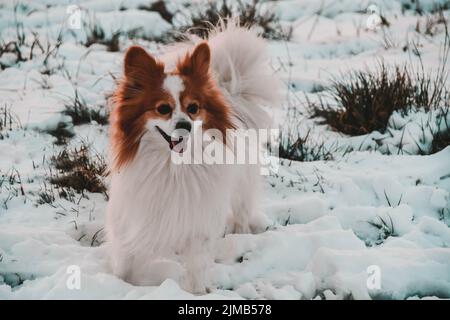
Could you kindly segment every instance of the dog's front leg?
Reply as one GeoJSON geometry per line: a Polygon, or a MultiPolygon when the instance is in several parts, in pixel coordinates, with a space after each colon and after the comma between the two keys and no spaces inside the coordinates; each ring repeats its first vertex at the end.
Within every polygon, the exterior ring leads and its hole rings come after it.
{"type": "Polygon", "coordinates": [[[112,270],[113,274],[125,281],[129,282],[130,271],[131,273],[131,267],[133,263],[133,258],[124,251],[118,248],[112,247],[110,255],[110,263],[112,270]]]}
{"type": "Polygon", "coordinates": [[[212,261],[211,249],[212,245],[212,240],[195,240],[188,243],[185,248],[183,254],[186,270],[184,278],[181,285],[184,289],[195,294],[204,294],[208,292],[208,286],[209,272],[212,261]]]}

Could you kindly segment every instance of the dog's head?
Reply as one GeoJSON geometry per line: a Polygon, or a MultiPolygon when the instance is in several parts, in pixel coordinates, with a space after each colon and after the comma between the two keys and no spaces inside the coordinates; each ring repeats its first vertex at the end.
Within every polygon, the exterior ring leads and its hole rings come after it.
{"type": "Polygon", "coordinates": [[[177,152],[183,152],[192,129],[194,121],[202,121],[203,129],[216,129],[221,131],[224,138],[227,129],[232,127],[229,108],[227,104],[210,73],[210,49],[207,43],[203,42],[196,46],[192,52],[185,55],[183,59],[179,60],[174,71],[165,72],[163,63],[159,61],[149,54],[141,47],[135,46],[128,49],[124,62],[124,78],[115,94],[116,100],[115,108],[112,115],[113,145],[115,153],[115,167],[119,168],[133,159],[137,152],[143,136],[148,134],[152,136],[151,141],[159,141],[163,152],[169,152],[173,149],[177,152]]]}

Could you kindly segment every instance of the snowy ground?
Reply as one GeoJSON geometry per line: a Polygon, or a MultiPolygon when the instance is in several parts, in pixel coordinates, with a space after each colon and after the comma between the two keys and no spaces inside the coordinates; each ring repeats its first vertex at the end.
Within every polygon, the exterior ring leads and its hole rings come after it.
{"type": "MultiPolygon", "coordinates": [[[[108,99],[120,74],[124,49],[132,43],[139,43],[155,53],[165,49],[162,43],[144,40],[157,38],[172,27],[158,13],[138,9],[140,4],[149,4],[149,0],[118,1],[97,0],[76,2],[83,10],[83,19],[101,25],[107,37],[118,31],[135,31],[137,39],[132,40],[120,37],[120,52],[110,52],[102,45],[83,46],[87,32],[62,27],[67,20],[66,8],[74,1],[54,0],[32,1],[6,1],[0,2],[0,37],[6,43],[17,38],[17,22],[23,23],[26,38],[22,48],[25,61],[17,62],[14,55],[7,53],[0,57],[4,70],[0,71],[0,106],[10,111],[14,121],[11,127],[0,131],[0,299],[53,298],[101,298],[152,299],[159,298],[340,299],[450,297],[450,147],[430,156],[408,155],[417,151],[414,139],[420,132],[416,124],[422,119],[433,119],[434,115],[416,113],[405,120],[393,115],[392,122],[403,122],[403,127],[384,139],[384,147],[377,152],[364,151],[339,153],[338,147],[333,161],[294,162],[282,159],[279,172],[266,178],[262,207],[272,226],[261,234],[230,234],[220,241],[213,272],[216,290],[205,296],[194,296],[184,291],[172,280],[166,280],[160,287],[133,287],[108,272],[105,246],[102,241],[106,199],[102,194],[91,193],[69,201],[58,196],[52,203],[42,203],[40,195],[51,187],[46,179],[52,169],[48,160],[65,146],[54,145],[55,138],[46,132],[62,126],[76,134],[68,144],[73,147],[85,141],[100,154],[106,153],[108,127],[96,123],[74,126],[70,117],[62,114],[66,105],[78,94],[91,109],[100,110],[109,107],[108,99]],[[67,268],[72,265],[81,267],[81,290],[70,290],[67,286],[67,268]],[[393,146],[405,135],[407,146],[403,154],[393,147],[391,156],[383,154],[389,143],[393,146]],[[380,281],[380,289],[366,284],[374,266],[380,281]],[[38,36],[43,48],[33,47],[33,31],[38,36]],[[51,51],[60,33],[63,43],[57,50],[51,51]],[[13,7],[16,2],[20,4],[15,15],[13,7]]],[[[293,27],[292,41],[270,41],[271,66],[286,84],[284,105],[274,111],[277,124],[285,124],[288,107],[300,113],[299,131],[305,133],[309,131],[315,140],[343,147],[369,145],[380,138],[380,132],[351,139],[305,117],[304,98],[317,99],[317,89],[326,85],[332,76],[339,76],[351,70],[374,67],[380,59],[392,63],[418,63],[417,57],[404,47],[415,43],[420,50],[424,64],[431,72],[438,67],[443,39],[442,26],[438,25],[431,36],[417,31],[417,25],[426,26],[426,15],[420,16],[411,11],[402,12],[402,1],[374,1],[391,25],[388,29],[370,30],[366,27],[368,1],[337,1],[287,0],[265,4],[279,15],[284,28],[293,27]]],[[[182,0],[169,3],[170,8],[182,7],[182,0]]],[[[425,10],[432,8],[432,2],[421,1],[425,10]]]]}

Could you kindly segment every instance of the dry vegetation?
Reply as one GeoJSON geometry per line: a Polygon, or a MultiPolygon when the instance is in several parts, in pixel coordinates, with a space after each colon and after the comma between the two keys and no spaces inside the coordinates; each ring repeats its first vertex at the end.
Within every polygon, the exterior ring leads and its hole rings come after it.
{"type": "Polygon", "coordinates": [[[63,113],[71,117],[73,125],[79,125],[91,123],[93,121],[94,121],[101,125],[107,125],[109,116],[105,110],[101,109],[97,109],[89,108],[85,102],[78,93],[76,89],[74,99],[65,105],[65,109],[63,113]]]}
{"type": "Polygon", "coordinates": [[[51,158],[51,162],[57,171],[57,172],[50,177],[49,182],[63,189],[72,189],[79,193],[90,192],[106,194],[106,187],[102,179],[106,176],[107,168],[106,163],[104,158],[98,154],[91,156],[91,152],[89,146],[84,143],[78,147],[72,148],[66,148],[51,158]]]}
{"type": "Polygon", "coordinates": [[[274,40],[290,39],[290,32],[285,33],[281,28],[279,21],[276,15],[268,10],[261,10],[262,1],[254,0],[250,2],[241,0],[233,1],[224,0],[216,2],[208,2],[200,7],[195,8],[191,8],[191,16],[186,18],[191,22],[182,27],[181,31],[195,34],[205,39],[210,29],[220,23],[220,19],[226,19],[237,16],[240,26],[255,26],[261,29],[263,37],[274,40]]]}

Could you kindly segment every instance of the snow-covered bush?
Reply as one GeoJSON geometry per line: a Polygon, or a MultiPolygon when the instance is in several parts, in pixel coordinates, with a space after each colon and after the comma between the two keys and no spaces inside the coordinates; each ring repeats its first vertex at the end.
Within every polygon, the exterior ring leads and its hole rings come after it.
{"type": "Polygon", "coordinates": [[[97,153],[94,155],[91,154],[91,149],[87,144],[83,143],[78,147],[67,147],[51,158],[51,163],[56,170],[56,173],[51,173],[48,179],[50,183],[58,187],[59,196],[68,199],[72,198],[75,192],[83,195],[85,192],[102,193],[106,196],[106,187],[104,182],[104,178],[107,173],[107,167],[106,162],[102,155],[97,153]]]}
{"type": "Polygon", "coordinates": [[[89,107],[83,99],[79,94],[76,89],[74,99],[66,104],[63,113],[71,117],[73,125],[78,125],[91,123],[93,121],[100,125],[104,125],[108,124],[109,119],[109,114],[105,108],[102,109],[89,107]]]}
{"type": "MultiPolygon", "coordinates": [[[[388,126],[388,122],[392,114],[396,111],[405,114],[409,113],[413,108],[431,110],[449,102],[449,94],[446,90],[444,81],[440,78],[432,79],[422,72],[415,75],[405,67],[390,67],[382,63],[377,71],[356,71],[351,73],[349,77],[341,79],[334,79],[329,91],[337,104],[331,105],[322,99],[320,103],[312,103],[309,107],[313,117],[324,119],[320,122],[327,124],[335,130],[351,135],[357,135],[366,134],[376,130],[384,133],[388,126]]],[[[447,73],[444,71],[443,77],[447,77],[447,73]]]]}
{"type": "Polygon", "coordinates": [[[217,25],[221,19],[237,17],[241,26],[255,26],[261,30],[261,34],[266,38],[275,40],[288,39],[290,32],[284,32],[281,27],[277,16],[274,12],[267,10],[263,10],[261,0],[244,1],[240,0],[236,1],[221,0],[216,2],[210,1],[195,7],[190,8],[189,14],[184,17],[185,22],[181,27],[181,31],[186,31],[191,32],[203,38],[206,37],[210,28],[217,25]]]}
{"type": "Polygon", "coordinates": [[[5,105],[0,107],[0,140],[8,137],[8,131],[15,129],[21,128],[20,120],[17,117],[10,109],[9,107],[5,105]]]}
{"type": "Polygon", "coordinates": [[[321,100],[321,104],[311,104],[312,117],[324,118],[323,123],[327,124],[336,130],[351,135],[357,135],[366,134],[376,130],[383,132],[385,131],[390,117],[394,111],[407,110],[415,104],[416,90],[415,86],[412,82],[406,68],[395,67],[393,71],[388,67],[382,63],[377,72],[369,71],[356,71],[351,73],[349,77],[343,80],[334,80],[331,87],[330,91],[337,104],[337,108],[321,100]]]}
{"type": "Polygon", "coordinates": [[[450,9],[450,0],[401,0],[402,10],[404,11],[408,11],[410,10],[420,15],[422,15],[427,12],[432,13],[442,10],[446,10],[450,9]]]}
{"type": "Polygon", "coordinates": [[[437,152],[449,145],[450,125],[449,111],[450,107],[450,92],[447,86],[449,72],[448,67],[448,60],[450,49],[450,38],[446,24],[442,54],[436,71],[432,74],[426,73],[420,52],[416,53],[420,62],[420,68],[415,68],[410,65],[388,65],[383,62],[374,70],[353,71],[339,79],[335,77],[325,93],[319,93],[319,99],[312,101],[307,99],[306,104],[312,118],[321,124],[326,124],[334,130],[355,137],[348,139],[344,146],[345,152],[352,150],[374,150],[387,154],[428,154],[437,152]]]}

